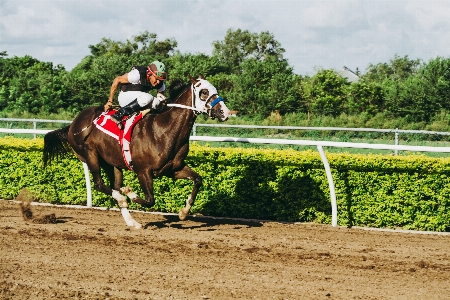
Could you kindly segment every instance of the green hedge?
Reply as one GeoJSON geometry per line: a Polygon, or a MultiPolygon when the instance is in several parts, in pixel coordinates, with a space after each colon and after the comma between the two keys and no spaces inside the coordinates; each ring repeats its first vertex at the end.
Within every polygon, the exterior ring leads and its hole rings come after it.
{"type": "MultiPolygon", "coordinates": [[[[328,183],[319,154],[314,151],[240,149],[236,148],[213,148],[192,143],[187,163],[203,177],[203,184],[192,212],[206,215],[266,219],[284,221],[310,221],[324,223],[331,223],[331,210],[328,183]]],[[[420,155],[396,156],[341,154],[327,153],[332,170],[338,202],[338,224],[351,225],[441,231],[450,231],[450,158],[431,158],[420,155]]],[[[43,169],[42,164],[42,139],[30,140],[10,138],[2,138],[0,142],[0,199],[14,199],[22,188],[27,188],[39,201],[63,204],[86,204],[86,192],[82,164],[74,157],[64,158],[43,169]]],[[[174,180],[166,178],[155,179],[155,191],[156,203],[152,211],[176,212],[182,207],[192,188],[192,182],[188,180],[174,180]]],[[[98,206],[115,206],[110,197],[93,191],[93,205],[98,206]]],[[[143,195],[134,172],[124,171],[125,184],[131,186],[138,194],[143,195]]],[[[130,208],[143,209],[132,203],[130,208]]]]}

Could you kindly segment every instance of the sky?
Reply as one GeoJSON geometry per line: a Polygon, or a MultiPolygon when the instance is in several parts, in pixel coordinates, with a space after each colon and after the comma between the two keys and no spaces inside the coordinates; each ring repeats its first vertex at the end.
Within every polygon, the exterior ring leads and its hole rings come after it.
{"type": "Polygon", "coordinates": [[[223,41],[227,30],[247,30],[253,33],[270,32],[286,51],[284,55],[296,74],[313,76],[320,68],[342,70],[344,66],[354,71],[358,68],[363,74],[370,64],[387,63],[397,55],[426,62],[439,56],[446,58],[450,57],[450,1],[446,0],[334,0],[159,0],[0,0],[0,52],[6,51],[9,57],[29,55],[41,61],[51,62],[55,65],[61,64],[69,71],[90,54],[89,45],[98,44],[104,38],[123,42],[146,31],[157,34],[158,40],[173,39],[178,43],[177,50],[184,54],[189,53],[195,54],[200,53],[211,55],[214,41],[223,41]]]}

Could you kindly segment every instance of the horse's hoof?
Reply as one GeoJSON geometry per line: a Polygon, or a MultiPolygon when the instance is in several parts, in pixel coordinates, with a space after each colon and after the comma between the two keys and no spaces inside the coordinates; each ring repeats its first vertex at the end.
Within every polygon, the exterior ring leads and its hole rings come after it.
{"type": "Polygon", "coordinates": [[[127,222],[127,226],[132,227],[136,229],[142,229],[142,225],[138,222],[134,220],[133,220],[129,222],[127,222]]]}
{"type": "Polygon", "coordinates": [[[184,212],[183,211],[182,209],[178,214],[180,220],[183,221],[185,220],[188,214],[184,212]]]}
{"type": "Polygon", "coordinates": [[[142,229],[142,225],[136,221],[134,220],[132,221],[125,222],[127,223],[125,224],[129,227],[132,227],[136,229],[142,229]]]}

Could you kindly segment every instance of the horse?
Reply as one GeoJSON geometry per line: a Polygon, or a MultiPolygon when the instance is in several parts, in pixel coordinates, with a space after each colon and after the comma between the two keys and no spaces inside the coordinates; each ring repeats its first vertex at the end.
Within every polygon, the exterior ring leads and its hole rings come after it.
{"type": "Polygon", "coordinates": [[[141,198],[128,187],[123,187],[123,170],[127,168],[119,143],[93,125],[93,121],[104,112],[103,106],[97,107],[88,107],[80,112],[69,126],[47,133],[44,138],[43,158],[44,168],[54,160],[72,151],[78,159],[87,164],[89,170],[93,177],[94,189],[110,196],[115,200],[125,221],[126,225],[138,229],[143,226],[132,218],[128,210],[128,203],[125,195],[132,201],[148,208],[153,206],[155,202],[153,185],[154,179],[163,176],[176,179],[190,179],[193,183],[193,188],[183,207],[178,214],[180,220],[185,220],[188,215],[202,184],[202,177],[189,167],[185,162],[189,149],[189,143],[190,133],[198,114],[206,114],[209,118],[224,122],[228,119],[230,112],[223,100],[218,94],[217,89],[201,75],[196,79],[189,75],[190,82],[186,84],[179,82],[173,86],[169,87],[170,94],[166,105],[162,111],[147,114],[137,123],[132,132],[130,148],[133,170],[137,175],[140,186],[145,195],[145,199],[141,198]],[[101,176],[102,168],[110,182],[110,186],[106,185],[101,176]]]}

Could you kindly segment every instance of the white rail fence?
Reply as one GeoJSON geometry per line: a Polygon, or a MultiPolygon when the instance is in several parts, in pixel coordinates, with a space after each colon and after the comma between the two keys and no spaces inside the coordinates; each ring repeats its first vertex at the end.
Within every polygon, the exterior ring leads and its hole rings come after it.
{"type": "MultiPolygon", "coordinates": [[[[58,120],[38,119],[31,119],[11,118],[0,118],[0,121],[5,122],[29,122],[33,123],[33,130],[37,130],[37,123],[62,123],[69,124],[73,121],[62,120],[58,120]]],[[[38,133],[33,133],[35,138],[38,133]]],[[[26,132],[15,132],[18,133],[28,133],[26,132]]]]}
{"type": "MultiPolygon", "coordinates": [[[[404,130],[396,128],[394,129],[386,129],[364,128],[354,128],[332,127],[315,127],[293,126],[272,126],[250,125],[239,125],[217,124],[206,124],[194,123],[193,131],[193,135],[196,136],[198,127],[212,127],[252,129],[267,129],[290,130],[320,131],[337,131],[360,132],[367,132],[390,133],[394,133],[394,145],[400,145],[399,140],[400,134],[418,134],[435,135],[450,136],[450,132],[444,132],[421,130],[404,130]]],[[[395,151],[395,155],[399,154],[397,149],[393,151],[395,151]]]]}
{"type": "MultiPolygon", "coordinates": [[[[197,136],[197,128],[202,127],[230,128],[253,129],[264,129],[287,130],[321,131],[336,131],[359,132],[367,132],[390,133],[394,133],[394,145],[400,145],[400,134],[420,134],[431,135],[450,136],[450,132],[445,132],[421,130],[404,130],[396,128],[392,129],[359,128],[329,127],[317,127],[295,126],[272,126],[250,125],[240,125],[218,124],[208,124],[194,123],[192,134],[193,136],[197,136]]],[[[37,130],[37,123],[63,123],[70,124],[72,121],[64,120],[32,119],[10,118],[0,118],[0,122],[29,122],[33,123],[33,129],[37,130]]],[[[395,154],[398,155],[398,150],[394,150],[395,154]]],[[[34,134],[34,138],[36,138],[36,134],[34,134]]]]}
{"type": "MultiPolygon", "coordinates": [[[[378,144],[360,143],[338,142],[324,141],[302,140],[271,139],[251,138],[225,137],[191,136],[189,140],[194,141],[221,142],[265,144],[291,145],[316,146],[320,155],[326,174],[329,187],[332,212],[332,226],[337,226],[337,204],[334,183],[328,160],[323,147],[355,148],[364,149],[391,150],[396,150],[420,152],[450,153],[450,147],[438,147],[416,146],[400,145],[378,144]]],[[[8,129],[0,128],[0,133],[12,133],[45,134],[53,130],[21,129],[8,129]]],[[[88,167],[83,162],[87,193],[87,206],[92,208],[92,200],[91,185],[88,167]]]]}

